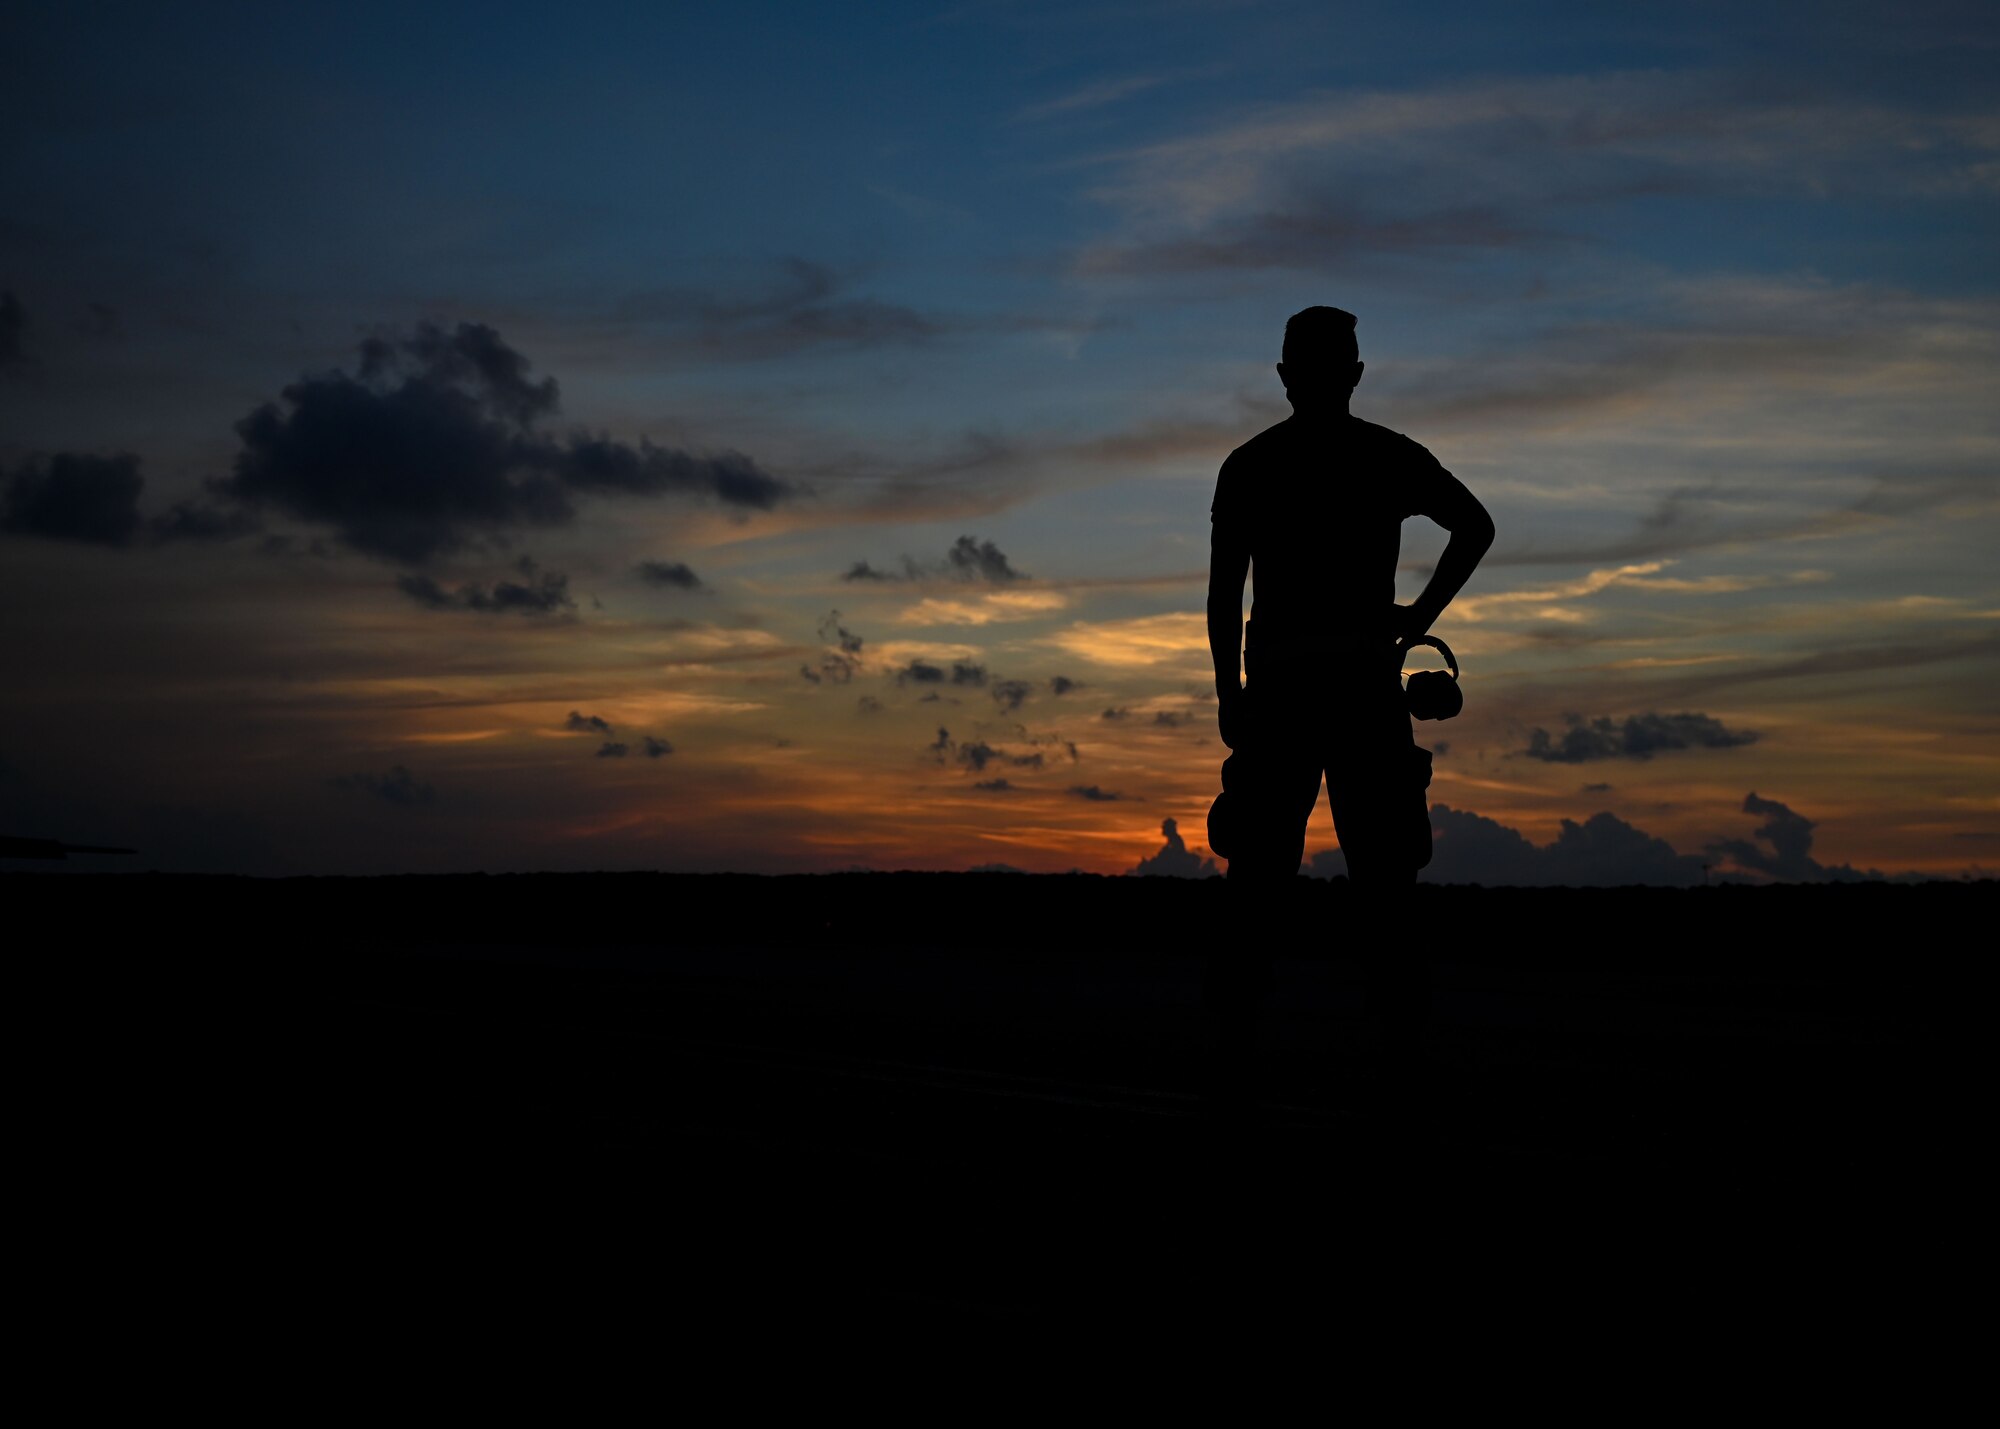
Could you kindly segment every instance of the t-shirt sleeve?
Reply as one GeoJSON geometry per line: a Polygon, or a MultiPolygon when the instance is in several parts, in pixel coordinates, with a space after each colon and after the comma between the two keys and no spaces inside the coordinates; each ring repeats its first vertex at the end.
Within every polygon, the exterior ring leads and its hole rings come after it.
{"type": "Polygon", "coordinates": [[[1427,448],[1409,438],[1402,438],[1402,480],[1399,484],[1402,519],[1417,515],[1432,519],[1449,529],[1468,508],[1478,505],[1469,490],[1437,460],[1427,448]]]}
{"type": "Polygon", "coordinates": [[[1220,525],[1226,525],[1232,528],[1240,527],[1245,514],[1244,507],[1245,498],[1241,465],[1233,451],[1220,468],[1211,507],[1211,522],[1220,525]]]}

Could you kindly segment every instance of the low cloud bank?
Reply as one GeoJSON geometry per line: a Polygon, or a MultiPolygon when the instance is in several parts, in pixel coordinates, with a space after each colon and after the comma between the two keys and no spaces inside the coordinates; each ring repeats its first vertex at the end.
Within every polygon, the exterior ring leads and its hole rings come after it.
{"type": "MultiPolygon", "coordinates": [[[[1433,860],[1420,877],[1430,883],[1535,886],[1609,887],[1635,885],[1692,887],[1703,883],[1850,882],[1891,878],[1879,870],[1826,865],[1810,857],[1816,823],[1781,803],[1750,792],[1742,811],[1764,818],[1748,838],[1716,837],[1698,853],[1687,853],[1604,810],[1580,821],[1565,819],[1555,840],[1538,846],[1517,830],[1490,818],[1441,803],[1432,805],[1433,860]]],[[[1345,860],[1337,848],[1317,852],[1300,871],[1314,877],[1345,876],[1345,860]]],[[[1896,881],[1920,881],[1925,875],[1894,875],[1896,881]]]]}

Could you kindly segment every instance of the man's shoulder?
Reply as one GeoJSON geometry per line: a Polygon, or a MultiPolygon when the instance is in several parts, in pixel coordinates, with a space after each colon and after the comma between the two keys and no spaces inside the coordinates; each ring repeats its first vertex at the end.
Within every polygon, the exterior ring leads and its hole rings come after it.
{"type": "Polygon", "coordinates": [[[1407,435],[1385,426],[1356,417],[1350,417],[1354,438],[1361,442],[1370,444],[1380,449],[1411,457],[1434,459],[1428,448],[1407,435]]]}
{"type": "Polygon", "coordinates": [[[1269,483],[1259,474],[1269,468],[1284,466],[1284,454],[1290,449],[1288,419],[1267,428],[1232,450],[1220,465],[1211,517],[1226,515],[1231,524],[1254,519],[1266,500],[1263,490],[1269,483]]]}
{"type": "Polygon", "coordinates": [[[1286,418],[1265,429],[1233,449],[1224,460],[1224,467],[1250,465],[1276,456],[1290,448],[1295,433],[1293,419],[1286,418]]]}
{"type": "Polygon", "coordinates": [[[1350,415],[1345,422],[1331,427],[1302,428],[1295,418],[1285,418],[1260,432],[1232,450],[1223,465],[1248,465],[1290,457],[1304,446],[1345,446],[1430,460],[1429,449],[1407,435],[1380,424],[1350,415]]]}

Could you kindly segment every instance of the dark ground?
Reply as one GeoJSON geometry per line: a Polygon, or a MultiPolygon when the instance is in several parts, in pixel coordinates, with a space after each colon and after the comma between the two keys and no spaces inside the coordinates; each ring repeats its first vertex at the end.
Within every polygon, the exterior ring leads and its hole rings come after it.
{"type": "Polygon", "coordinates": [[[74,1260],[74,1284],[136,1316],[159,1313],[194,1279],[256,1316],[538,1314],[614,1298],[739,1327],[1187,1327],[1206,1337],[1366,1327],[1407,1338],[1452,1319],[1504,1337],[1541,1324],[1715,1338],[1826,1329],[1866,1337],[1908,1331],[1919,1284],[1966,1256],[1955,1150],[1983,1123],[1967,1087],[1932,1060],[1948,1011],[1972,996],[1992,884],[1612,891],[1425,888],[1369,939],[1433,952],[1434,1014],[1414,1072],[1373,1057],[1345,884],[1301,883],[1302,908],[1277,930],[1232,912],[1225,882],[976,875],[697,876],[558,875],[256,880],[158,874],[1,875],[23,1038],[36,1232],[74,1260]],[[1204,938],[1238,949],[1288,939],[1252,1065],[1217,1067],[1202,1006],[1204,938]]]}

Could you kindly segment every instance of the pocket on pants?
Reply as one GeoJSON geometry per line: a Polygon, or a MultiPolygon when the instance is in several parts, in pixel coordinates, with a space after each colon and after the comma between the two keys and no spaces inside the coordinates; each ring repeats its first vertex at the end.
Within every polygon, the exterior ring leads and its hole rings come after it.
{"type": "Polygon", "coordinates": [[[1242,807],[1246,798],[1240,787],[1244,765],[1241,755],[1233,753],[1224,760],[1221,769],[1222,792],[1213,799],[1207,818],[1207,845],[1212,853],[1227,860],[1233,858],[1238,846],[1242,807]]]}
{"type": "Polygon", "coordinates": [[[1413,745],[1411,770],[1413,787],[1411,802],[1414,820],[1409,830],[1409,850],[1412,866],[1420,870],[1432,862],[1433,844],[1426,792],[1432,781],[1433,765],[1433,751],[1413,745]]]}

